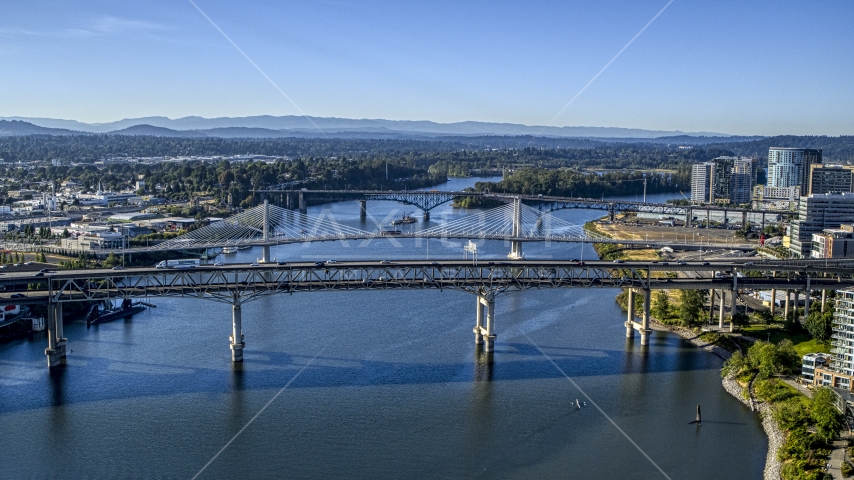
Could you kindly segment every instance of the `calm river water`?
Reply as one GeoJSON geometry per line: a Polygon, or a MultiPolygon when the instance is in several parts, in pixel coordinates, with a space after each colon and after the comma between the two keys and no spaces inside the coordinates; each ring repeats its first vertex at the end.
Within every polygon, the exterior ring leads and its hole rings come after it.
{"type": "MultiPolygon", "coordinates": [[[[566,289],[503,294],[496,301],[497,348],[491,363],[474,349],[475,300],[469,293],[432,291],[303,293],[262,298],[244,306],[245,362],[232,366],[228,345],[231,306],[199,299],[152,299],[157,307],[131,319],[87,328],[82,321],[65,325],[70,349],[66,367],[47,371],[43,337],[0,345],[0,478],[194,478],[268,478],[665,478],[654,463],[672,479],[761,478],[768,443],[756,416],[722,389],[719,376],[720,360],[668,333],[654,332],[648,349],[625,339],[624,315],[614,301],[614,289],[566,289]],[[703,426],[688,425],[699,403],[703,410],[703,426]],[[576,398],[587,405],[576,409],[576,398]]],[[[415,258],[461,258],[463,253],[458,242],[380,241],[281,246],[272,252],[278,259],[415,258]]],[[[324,214],[354,226],[374,228],[372,218],[361,224],[356,201],[311,207],[310,215],[324,214]]],[[[529,258],[579,258],[581,245],[524,245],[529,258]]],[[[402,214],[404,206],[389,202],[368,202],[369,215],[379,222],[402,214]]],[[[499,241],[482,244],[482,258],[503,258],[509,249],[499,241]]],[[[579,223],[602,216],[596,211],[562,211],[561,217],[579,223]]],[[[465,215],[445,204],[432,213],[433,223],[465,215]]],[[[225,259],[231,262],[254,260],[261,252],[246,250],[225,259]]],[[[458,179],[436,188],[456,189],[473,184],[473,179],[458,179]]],[[[585,244],[585,259],[596,254],[585,244]]]]}

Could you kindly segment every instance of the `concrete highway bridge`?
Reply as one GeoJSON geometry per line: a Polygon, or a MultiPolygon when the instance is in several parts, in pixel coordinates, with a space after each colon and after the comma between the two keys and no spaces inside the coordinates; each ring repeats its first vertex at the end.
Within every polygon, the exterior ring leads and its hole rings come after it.
{"type": "Polygon", "coordinates": [[[157,297],[177,297],[213,300],[231,305],[232,322],[229,340],[233,362],[242,361],[245,345],[242,330],[242,304],[267,295],[333,291],[348,291],[354,294],[368,290],[454,290],[467,292],[476,296],[476,312],[473,329],[476,343],[491,353],[496,337],[495,301],[502,293],[547,288],[628,288],[630,297],[626,333],[629,338],[638,329],[642,345],[649,344],[650,296],[652,290],[693,289],[716,291],[721,299],[720,328],[724,326],[723,307],[727,292],[731,292],[731,311],[735,312],[739,289],[778,289],[787,291],[786,311],[790,292],[806,292],[806,310],[812,292],[854,286],[854,263],[805,261],[721,262],[622,262],[559,260],[516,260],[479,262],[455,259],[429,261],[387,260],[270,263],[253,265],[202,266],[184,269],[133,268],[123,269],[61,270],[38,276],[28,273],[11,273],[0,277],[0,283],[5,289],[0,295],[0,304],[43,305],[47,307],[47,362],[50,367],[59,365],[65,356],[68,340],[63,336],[62,305],[68,302],[116,300],[157,297]],[[635,317],[633,306],[636,293],[644,298],[640,321],[635,317]],[[683,272],[687,278],[665,278],[662,273],[683,272]]]}

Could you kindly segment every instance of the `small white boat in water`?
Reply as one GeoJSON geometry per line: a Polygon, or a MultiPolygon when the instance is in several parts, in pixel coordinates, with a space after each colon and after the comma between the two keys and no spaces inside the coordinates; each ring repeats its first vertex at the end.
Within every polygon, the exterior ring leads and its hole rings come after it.
{"type": "Polygon", "coordinates": [[[237,248],[235,247],[223,247],[222,249],[222,253],[225,254],[232,254],[237,252],[237,248]]]}

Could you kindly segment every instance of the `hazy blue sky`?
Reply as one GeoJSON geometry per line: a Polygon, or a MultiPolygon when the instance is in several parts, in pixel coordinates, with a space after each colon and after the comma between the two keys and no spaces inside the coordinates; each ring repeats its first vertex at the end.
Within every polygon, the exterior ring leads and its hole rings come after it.
{"type": "MultiPolygon", "coordinates": [[[[424,119],[445,122],[472,120],[547,125],[567,103],[667,2],[618,0],[497,2],[435,1],[426,2],[329,0],[272,2],[195,0],[199,7],[309,115],[355,118],[424,119]]],[[[568,108],[554,120],[553,125],[610,126],[742,134],[854,134],[854,1],[719,1],[677,0],[568,108]]],[[[288,115],[300,113],[186,0],[134,2],[5,1],[0,7],[0,116],[37,116],[99,122],[142,116],[206,116],[288,115]]]]}

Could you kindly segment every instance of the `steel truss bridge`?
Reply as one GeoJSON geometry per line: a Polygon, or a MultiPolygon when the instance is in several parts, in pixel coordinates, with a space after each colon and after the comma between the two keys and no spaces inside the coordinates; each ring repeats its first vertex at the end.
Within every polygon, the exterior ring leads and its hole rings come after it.
{"type": "Polygon", "coordinates": [[[797,212],[782,210],[745,209],[741,208],[715,205],[684,206],[623,200],[612,200],[534,195],[514,195],[491,193],[455,191],[387,191],[363,190],[284,190],[270,189],[255,191],[263,199],[267,199],[280,206],[290,209],[298,209],[305,214],[307,208],[308,200],[328,202],[346,200],[360,200],[362,216],[366,215],[366,200],[394,201],[414,206],[423,211],[425,219],[429,219],[429,212],[441,204],[463,197],[483,197],[511,203],[514,198],[520,198],[522,202],[543,213],[566,209],[590,209],[607,211],[612,220],[618,213],[631,212],[656,213],[684,217],[688,227],[694,219],[694,214],[700,212],[724,212],[725,216],[730,213],[741,214],[744,220],[747,214],[769,215],[775,218],[780,216],[791,217],[797,216],[797,212]]]}
{"type": "MultiPolygon", "coordinates": [[[[626,325],[628,338],[640,330],[642,345],[648,345],[651,290],[694,289],[718,291],[723,304],[729,291],[734,313],[739,289],[778,289],[787,291],[787,311],[789,292],[806,292],[807,312],[811,291],[854,287],[854,263],[796,262],[698,262],[672,265],[648,262],[589,262],[542,260],[514,260],[498,262],[479,262],[454,260],[428,261],[363,261],[246,265],[208,266],[186,269],[133,268],[124,270],[68,270],[37,277],[30,274],[9,274],[0,281],[7,290],[0,295],[0,304],[47,304],[48,366],[57,366],[65,355],[67,342],[62,327],[62,305],[67,302],[94,301],[157,297],[179,297],[211,300],[231,304],[232,320],[230,343],[233,361],[242,361],[245,344],[242,332],[242,304],[272,294],[332,291],[396,290],[408,289],[465,291],[476,296],[475,342],[491,353],[496,338],[494,306],[496,298],[506,292],[548,288],[627,288],[632,306],[635,293],[644,295],[644,307],[640,322],[636,321],[633,309],[629,311],[626,325]],[[728,272],[725,277],[661,278],[661,272],[728,272]],[[40,289],[30,291],[32,283],[40,289]]],[[[721,306],[720,328],[724,320],[721,306]]]]}

